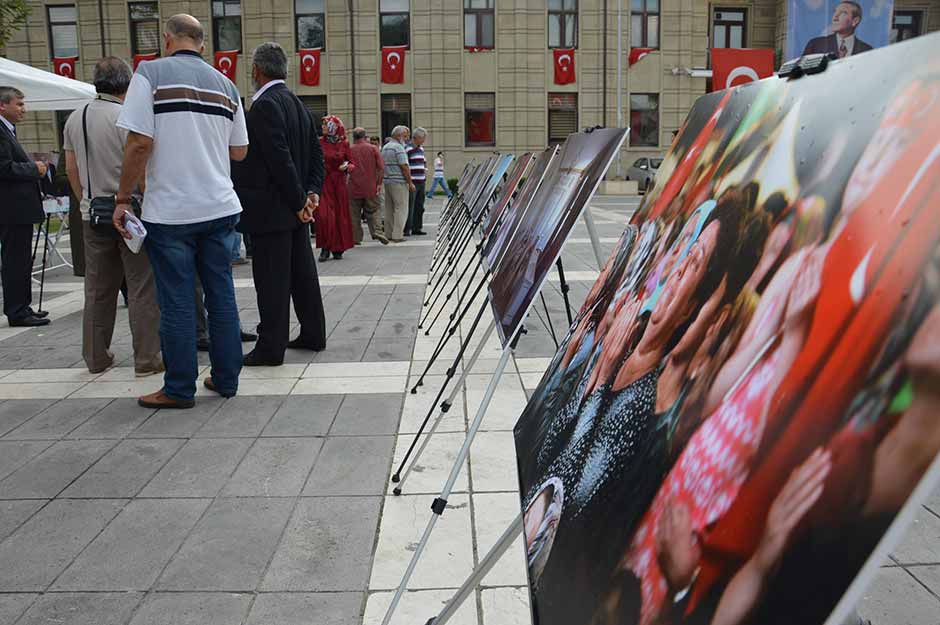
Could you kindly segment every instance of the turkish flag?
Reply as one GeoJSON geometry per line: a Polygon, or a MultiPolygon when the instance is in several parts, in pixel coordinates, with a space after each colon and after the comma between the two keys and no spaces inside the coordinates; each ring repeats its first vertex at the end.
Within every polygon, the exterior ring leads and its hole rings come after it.
{"type": "Polygon", "coordinates": [[[321,48],[313,48],[311,49],[301,49],[298,51],[300,58],[300,80],[301,84],[311,86],[316,86],[320,84],[320,60],[321,48]]]}
{"type": "Polygon", "coordinates": [[[560,85],[574,83],[576,79],[575,73],[574,48],[567,49],[553,49],[554,63],[554,83],[560,85]]]}
{"type": "Polygon", "coordinates": [[[53,59],[54,73],[69,78],[75,79],[75,65],[77,57],[58,57],[53,59]]]}
{"type": "Polygon", "coordinates": [[[712,48],[711,53],[713,71],[712,82],[712,91],[718,91],[772,76],[774,72],[774,49],[752,49],[712,48]]]}
{"type": "Polygon", "coordinates": [[[633,66],[648,54],[656,50],[656,48],[631,48],[628,59],[629,66],[633,66]]]}
{"type": "Polygon", "coordinates": [[[158,53],[154,53],[150,54],[138,54],[133,56],[133,67],[135,71],[140,63],[146,61],[156,60],[158,57],[158,53]]]}
{"type": "Polygon", "coordinates": [[[399,84],[404,82],[404,66],[406,46],[390,46],[382,48],[382,60],[381,79],[383,83],[392,84],[399,84]]]}
{"type": "Polygon", "coordinates": [[[236,79],[236,74],[238,51],[234,50],[232,51],[216,51],[214,57],[214,66],[218,71],[224,75],[230,80],[234,82],[236,79]]]}

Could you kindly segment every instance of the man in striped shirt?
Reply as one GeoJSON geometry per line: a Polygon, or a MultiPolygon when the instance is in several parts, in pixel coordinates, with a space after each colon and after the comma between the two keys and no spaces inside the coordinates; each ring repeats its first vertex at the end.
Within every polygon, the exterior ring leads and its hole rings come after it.
{"type": "Polygon", "coordinates": [[[410,193],[408,218],[406,222],[404,235],[425,235],[423,228],[423,219],[425,196],[426,174],[426,161],[423,146],[427,137],[427,131],[421,127],[416,127],[412,133],[412,143],[408,146],[407,151],[411,176],[415,189],[410,193]]]}

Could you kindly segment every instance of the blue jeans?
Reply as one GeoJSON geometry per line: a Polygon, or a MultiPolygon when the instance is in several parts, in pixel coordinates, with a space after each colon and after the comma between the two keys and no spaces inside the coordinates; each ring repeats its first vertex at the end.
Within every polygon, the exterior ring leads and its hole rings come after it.
{"type": "Polygon", "coordinates": [[[427,197],[430,198],[433,196],[436,186],[440,186],[442,190],[446,193],[449,199],[453,195],[445,178],[441,177],[434,177],[432,183],[430,187],[427,191],[427,197]]]}
{"type": "Polygon", "coordinates": [[[195,394],[198,371],[196,343],[196,313],[193,295],[197,271],[204,290],[210,338],[211,377],[220,394],[230,397],[236,393],[243,359],[240,337],[238,312],[231,270],[231,254],[238,214],[206,222],[181,225],[168,225],[145,222],[148,233],[146,245],[154,275],[160,312],[160,339],[166,371],[164,377],[164,393],[173,399],[192,400],[195,394]]]}
{"type": "Polygon", "coordinates": [[[241,251],[242,235],[239,231],[235,231],[231,251],[231,260],[237,260],[241,258],[241,251]]]}

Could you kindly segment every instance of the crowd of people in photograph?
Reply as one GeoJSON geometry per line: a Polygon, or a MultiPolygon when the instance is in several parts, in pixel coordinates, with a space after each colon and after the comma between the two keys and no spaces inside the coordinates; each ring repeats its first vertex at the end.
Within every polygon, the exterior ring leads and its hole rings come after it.
{"type": "MultiPolygon", "coordinates": [[[[280,366],[287,348],[321,351],[327,346],[325,318],[311,237],[322,261],[337,260],[363,241],[363,220],[373,241],[386,245],[404,242],[406,237],[424,235],[424,203],[438,186],[450,198],[441,151],[434,160],[433,184],[426,189],[425,129],[396,126],[383,144],[361,127],[353,128],[351,145],[342,119],[329,114],[318,120],[286,86],[288,57],[279,43],[262,43],[252,54],[253,97],[247,113],[235,84],[203,60],[205,29],[194,17],[183,14],[169,18],[164,32],[164,58],[142,63],[134,71],[119,57],[104,57],[95,64],[93,80],[98,97],[70,115],[64,129],[63,147],[68,186],[80,212],[81,259],[76,259],[75,274],[84,276],[83,357],[89,371],[97,374],[116,364],[111,348],[120,291],[128,307],[136,376],[164,373],[164,388],[137,400],[143,407],[186,408],[193,406],[198,371],[197,350],[208,351],[212,366],[203,386],[227,398],[236,394],[241,366],[280,366]],[[231,266],[248,263],[250,259],[260,318],[256,334],[241,329],[231,266]],[[146,230],[145,253],[134,253],[122,239],[131,239],[135,216],[146,230]],[[299,336],[290,340],[291,304],[300,323],[299,336]],[[241,343],[257,341],[253,349],[243,356],[241,343]]],[[[16,125],[25,118],[27,93],[0,85],[0,187],[5,199],[0,214],[3,304],[10,326],[39,326],[51,323],[46,312],[31,308],[32,228],[44,219],[39,181],[47,174],[45,162],[32,160],[16,138],[16,125]]]]}

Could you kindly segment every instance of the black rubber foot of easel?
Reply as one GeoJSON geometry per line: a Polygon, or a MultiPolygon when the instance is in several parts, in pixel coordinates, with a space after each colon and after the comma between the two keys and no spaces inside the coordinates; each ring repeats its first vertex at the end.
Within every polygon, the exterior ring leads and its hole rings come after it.
{"type": "Polygon", "coordinates": [[[391,481],[394,483],[398,483],[400,480],[400,474],[398,473],[396,473],[392,476],[391,481]]]}
{"type": "Polygon", "coordinates": [[[436,617],[432,617],[424,624],[426,625],[432,625],[436,617]]]}
{"type": "Polygon", "coordinates": [[[393,489],[393,494],[397,496],[400,496],[402,493],[402,491],[400,487],[397,487],[393,489]]]}
{"type": "Polygon", "coordinates": [[[413,387],[410,392],[412,394],[417,394],[417,387],[413,387]]]}

